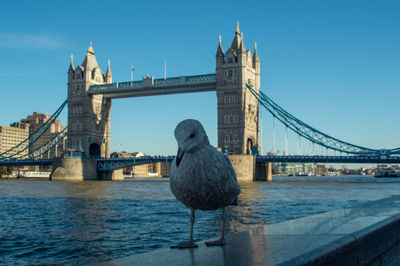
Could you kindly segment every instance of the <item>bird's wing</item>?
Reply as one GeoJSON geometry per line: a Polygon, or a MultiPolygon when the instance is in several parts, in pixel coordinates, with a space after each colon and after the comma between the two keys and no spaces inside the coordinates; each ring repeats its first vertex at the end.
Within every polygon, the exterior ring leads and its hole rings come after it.
{"type": "Polygon", "coordinates": [[[221,177],[222,181],[223,187],[224,190],[230,193],[235,193],[239,194],[240,192],[240,188],[237,182],[237,179],[236,174],[232,165],[231,162],[227,156],[220,152],[216,150],[215,151],[214,153],[215,155],[218,167],[218,172],[221,177]]]}

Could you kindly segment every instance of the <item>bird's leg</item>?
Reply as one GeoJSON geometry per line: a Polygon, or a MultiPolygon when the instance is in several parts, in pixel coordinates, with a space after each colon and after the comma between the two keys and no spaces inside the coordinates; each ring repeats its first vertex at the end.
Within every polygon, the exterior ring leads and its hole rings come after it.
{"type": "Polygon", "coordinates": [[[221,246],[225,245],[225,240],[224,235],[225,229],[226,215],[225,208],[222,208],[221,218],[222,220],[222,231],[220,239],[214,241],[206,242],[205,244],[208,246],[221,246]]]}
{"type": "Polygon", "coordinates": [[[193,208],[191,208],[190,226],[190,235],[189,242],[194,243],[193,236],[193,230],[195,219],[195,212],[193,208]]]}
{"type": "Polygon", "coordinates": [[[196,248],[199,246],[194,242],[193,237],[193,228],[195,220],[195,211],[192,207],[191,210],[190,223],[190,236],[189,241],[181,243],[177,244],[179,245],[172,246],[169,248],[196,248]]]}

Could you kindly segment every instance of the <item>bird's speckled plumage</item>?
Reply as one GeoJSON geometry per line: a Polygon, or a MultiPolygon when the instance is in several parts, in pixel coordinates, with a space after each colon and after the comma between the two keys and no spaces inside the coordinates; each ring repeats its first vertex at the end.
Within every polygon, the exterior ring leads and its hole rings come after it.
{"type": "Polygon", "coordinates": [[[228,158],[209,144],[208,138],[205,131],[200,122],[196,120],[189,119],[183,121],[178,124],[175,130],[175,136],[178,143],[178,154],[171,165],[170,174],[170,188],[175,197],[189,208],[205,210],[214,210],[225,207],[233,203],[237,198],[240,193],[240,188],[237,182],[234,170],[228,158]]]}

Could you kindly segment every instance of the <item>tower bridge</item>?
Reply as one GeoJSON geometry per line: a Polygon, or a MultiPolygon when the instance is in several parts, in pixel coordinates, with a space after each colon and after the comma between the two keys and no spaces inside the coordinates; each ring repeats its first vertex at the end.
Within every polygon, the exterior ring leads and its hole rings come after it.
{"type": "Polygon", "coordinates": [[[237,24],[233,40],[226,54],[223,49],[220,36],[217,48],[216,59],[216,73],[209,74],[158,79],[148,76],[139,81],[117,82],[112,83],[112,74],[109,60],[105,75],[98,65],[92,45],[88,48],[86,56],[81,65],[74,66],[72,55],[68,75],[68,148],[83,151],[83,157],[88,160],[92,158],[110,158],[110,127],[112,99],[195,92],[216,91],[218,110],[218,146],[223,148],[227,153],[239,157],[237,164],[247,159],[252,166],[254,160],[239,156],[246,154],[259,154],[259,102],[245,86],[249,83],[256,92],[260,92],[260,62],[255,45],[253,52],[246,50],[242,34],[237,24]]]}
{"type": "Polygon", "coordinates": [[[259,150],[259,102],[245,86],[249,83],[255,91],[260,92],[260,63],[256,47],[253,52],[246,50],[241,32],[238,25],[231,45],[224,54],[220,37],[218,42],[216,57],[216,73],[209,74],[158,79],[148,76],[139,81],[117,82],[112,82],[110,61],[105,75],[98,65],[92,45],[88,50],[86,56],[81,65],[75,66],[72,57],[68,73],[68,147],[72,149],[83,149],[85,158],[99,157],[108,159],[110,155],[110,137],[111,100],[121,98],[209,91],[216,91],[218,110],[218,146],[223,148],[231,154],[241,155],[246,154],[257,154],[259,150]]]}
{"type": "MultiPolygon", "coordinates": [[[[216,56],[216,72],[208,74],[174,77],[158,79],[148,76],[137,81],[113,82],[109,60],[105,75],[98,65],[91,43],[81,65],[75,65],[72,56],[68,72],[68,137],[67,144],[68,150],[80,153],[81,158],[57,158],[51,161],[37,160],[40,155],[52,148],[65,139],[67,132],[62,133],[50,143],[44,145],[34,153],[22,156],[21,151],[26,150],[29,146],[21,144],[6,152],[0,154],[0,165],[31,165],[36,164],[47,165],[52,162],[54,171],[52,175],[53,180],[117,179],[122,177],[118,172],[121,167],[148,162],[164,161],[171,162],[174,157],[148,157],[141,159],[110,159],[110,128],[112,99],[198,92],[215,91],[217,98],[218,146],[227,153],[239,178],[258,178],[265,179],[271,176],[271,162],[320,162],[353,163],[400,163],[400,148],[379,150],[358,146],[332,137],[308,125],[283,109],[260,90],[260,61],[255,43],[253,52],[245,48],[243,37],[238,24],[231,44],[225,53],[219,36],[216,56]],[[348,156],[259,156],[260,146],[260,124],[259,109],[260,105],[271,113],[273,117],[304,139],[333,151],[344,152],[348,156]]],[[[36,141],[51,124],[50,121],[28,141],[36,141]]],[[[65,103],[52,115],[53,122],[64,107],[65,103]]]]}

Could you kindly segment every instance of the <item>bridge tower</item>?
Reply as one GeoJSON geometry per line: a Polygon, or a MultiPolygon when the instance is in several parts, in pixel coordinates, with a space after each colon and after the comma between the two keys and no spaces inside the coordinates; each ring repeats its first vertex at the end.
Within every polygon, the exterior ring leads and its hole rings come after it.
{"type": "Polygon", "coordinates": [[[79,150],[83,152],[85,158],[109,158],[110,152],[110,125],[111,99],[107,99],[100,95],[88,95],[87,92],[90,85],[112,83],[112,76],[110,67],[110,63],[108,60],[108,67],[105,76],[99,67],[91,43],[85,58],[81,66],[77,65],[75,69],[73,62],[73,58],[71,55],[71,61],[68,73],[68,140],[67,145],[69,149],[79,150]]]}
{"type": "Polygon", "coordinates": [[[246,87],[246,82],[259,93],[260,87],[260,61],[257,52],[256,43],[255,45],[253,55],[250,50],[246,50],[243,39],[243,35],[240,31],[238,22],[233,42],[225,54],[221,42],[221,35],[219,41],[216,57],[216,87],[218,107],[218,146],[230,154],[251,154],[255,155],[259,153],[259,104],[257,100],[246,87]]]}

